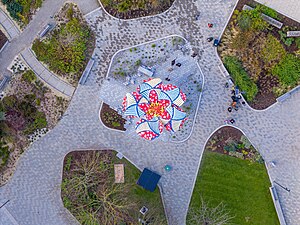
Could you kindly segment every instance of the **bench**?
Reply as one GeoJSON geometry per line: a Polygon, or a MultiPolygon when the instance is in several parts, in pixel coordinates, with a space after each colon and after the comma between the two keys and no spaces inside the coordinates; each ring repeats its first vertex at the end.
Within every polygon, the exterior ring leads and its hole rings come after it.
{"type": "Polygon", "coordinates": [[[43,30],[41,32],[39,36],[40,36],[40,38],[44,37],[50,30],[52,27],[52,25],[51,24],[47,24],[43,30]]]}
{"type": "Polygon", "coordinates": [[[114,171],[115,179],[115,183],[123,183],[125,182],[124,175],[124,164],[114,164],[114,171]]]}
{"type": "MultiPolygon", "coordinates": [[[[267,22],[272,25],[278,28],[279,29],[281,29],[283,25],[284,24],[264,14],[262,14],[262,18],[267,22]]],[[[244,5],[243,8],[243,10],[252,10],[255,9],[247,5],[244,5]]]]}
{"type": "Polygon", "coordinates": [[[83,85],[86,81],[88,76],[89,75],[92,68],[95,62],[95,59],[92,57],[89,61],[79,81],[79,84],[83,85]]]}
{"type": "Polygon", "coordinates": [[[300,31],[288,31],[287,33],[287,37],[300,37],[300,31]]]}

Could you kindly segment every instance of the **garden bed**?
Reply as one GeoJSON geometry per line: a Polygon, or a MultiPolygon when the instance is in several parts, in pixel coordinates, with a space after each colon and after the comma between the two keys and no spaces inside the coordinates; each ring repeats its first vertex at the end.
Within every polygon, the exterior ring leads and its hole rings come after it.
{"type": "Polygon", "coordinates": [[[110,108],[108,104],[103,103],[100,113],[101,120],[104,124],[106,126],[110,128],[124,131],[126,130],[124,126],[126,122],[126,120],[114,110],[110,108]]]}
{"type": "Polygon", "coordinates": [[[240,88],[244,92],[244,96],[247,100],[250,106],[256,109],[264,109],[276,102],[276,98],[300,84],[300,66],[297,65],[300,63],[300,38],[286,38],[286,32],[290,30],[300,30],[300,24],[293,20],[284,16],[269,8],[262,6],[251,0],[240,0],[223,34],[218,51],[225,66],[235,82],[240,88]],[[263,20],[259,16],[261,12],[283,23],[283,27],[280,29],[268,24],[263,20]],[[245,4],[254,8],[258,5],[258,8],[248,13],[242,10],[245,4]],[[251,18],[256,16],[256,19],[251,18]]]}
{"type": "Polygon", "coordinates": [[[4,46],[8,39],[7,38],[1,30],[0,31],[0,50],[1,50],[3,46],[4,46]]]}
{"type": "Polygon", "coordinates": [[[12,18],[19,23],[22,27],[28,24],[36,12],[38,8],[42,7],[43,0],[29,0],[25,1],[11,0],[2,0],[2,3],[0,3],[1,5],[3,3],[6,9],[12,18]]]}
{"type": "Polygon", "coordinates": [[[0,121],[1,130],[0,135],[1,148],[0,153],[0,186],[7,182],[14,171],[16,163],[21,154],[25,151],[29,144],[37,140],[41,137],[46,134],[47,131],[55,126],[68,106],[69,101],[61,97],[58,97],[39,80],[37,80],[35,75],[32,71],[28,71],[15,73],[10,81],[4,91],[4,97],[0,102],[0,116],[2,117],[0,121]]]}
{"type": "Polygon", "coordinates": [[[70,211],[81,224],[105,224],[109,225],[118,224],[131,224],[135,225],[140,224],[137,220],[151,221],[151,224],[156,224],[163,225],[167,224],[163,206],[158,188],[153,192],[147,191],[136,184],[141,172],[125,159],[119,159],[115,156],[116,152],[108,150],[102,151],[77,151],[69,153],[64,160],[64,165],[61,188],[62,199],[65,207],[70,211]],[[124,164],[125,182],[118,184],[114,183],[114,164],[124,164]],[[149,210],[144,216],[138,211],[145,205],[149,210]]]}
{"type": "Polygon", "coordinates": [[[118,18],[123,19],[129,19],[141,17],[146,16],[155,15],[161,13],[165,11],[171,7],[174,1],[175,0],[145,0],[141,1],[141,0],[137,1],[119,0],[99,0],[102,4],[107,12],[112,15],[118,18]]]}
{"type": "Polygon", "coordinates": [[[278,219],[269,189],[270,185],[269,178],[264,163],[258,158],[253,158],[246,156],[237,157],[236,155],[229,156],[228,151],[224,151],[229,144],[233,142],[240,144],[242,138],[245,143],[244,152],[249,149],[253,152],[258,152],[250,144],[246,137],[238,130],[232,127],[223,127],[214,133],[209,140],[205,148],[198,173],[191,200],[187,217],[187,225],[202,224],[206,224],[205,222],[210,221],[210,224],[266,224],[279,225],[278,219]]]}
{"type": "Polygon", "coordinates": [[[79,9],[76,4],[66,3],[61,10],[55,17],[57,24],[55,28],[44,38],[42,40],[36,39],[33,44],[32,49],[35,53],[39,61],[45,63],[47,67],[67,82],[75,86],[76,86],[94,50],[95,40],[94,34],[88,26],[79,9]]]}
{"type": "Polygon", "coordinates": [[[247,160],[254,162],[263,163],[263,160],[261,156],[250,143],[246,136],[243,135],[242,132],[235,128],[230,126],[225,126],[216,131],[211,137],[207,143],[205,149],[209,151],[217,152],[223,154],[247,160]]]}

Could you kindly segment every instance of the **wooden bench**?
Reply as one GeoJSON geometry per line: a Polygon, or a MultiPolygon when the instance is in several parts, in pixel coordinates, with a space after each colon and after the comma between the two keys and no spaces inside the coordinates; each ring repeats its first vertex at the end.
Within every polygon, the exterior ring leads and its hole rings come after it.
{"type": "Polygon", "coordinates": [[[115,183],[123,183],[125,182],[124,175],[124,164],[114,164],[114,171],[115,179],[115,183]]]}

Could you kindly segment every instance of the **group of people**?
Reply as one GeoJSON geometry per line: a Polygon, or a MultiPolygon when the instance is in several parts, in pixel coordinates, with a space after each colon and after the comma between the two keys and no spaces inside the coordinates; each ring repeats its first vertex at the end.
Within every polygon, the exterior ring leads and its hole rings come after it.
{"type": "MultiPolygon", "coordinates": [[[[242,98],[241,94],[239,90],[238,86],[233,86],[231,90],[231,97],[232,101],[230,105],[227,110],[229,111],[227,112],[232,112],[233,108],[236,111],[238,111],[239,107],[239,104],[243,105],[247,104],[242,99],[241,103],[240,101],[242,98]]],[[[225,120],[225,123],[229,123],[234,124],[235,122],[235,120],[233,118],[229,120],[225,120]]],[[[226,88],[230,88],[229,87],[228,81],[225,85],[226,88]]]]}

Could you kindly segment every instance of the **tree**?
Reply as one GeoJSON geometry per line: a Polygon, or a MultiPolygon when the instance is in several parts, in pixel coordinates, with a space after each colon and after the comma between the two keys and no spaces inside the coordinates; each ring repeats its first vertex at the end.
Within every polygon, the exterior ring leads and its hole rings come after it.
{"type": "Polygon", "coordinates": [[[207,203],[201,198],[200,201],[201,203],[200,208],[196,209],[194,207],[191,211],[190,209],[189,215],[188,224],[197,225],[228,225],[233,217],[229,214],[225,207],[225,206],[222,202],[218,205],[214,207],[209,207],[207,203]]]}

